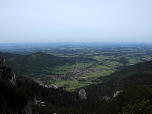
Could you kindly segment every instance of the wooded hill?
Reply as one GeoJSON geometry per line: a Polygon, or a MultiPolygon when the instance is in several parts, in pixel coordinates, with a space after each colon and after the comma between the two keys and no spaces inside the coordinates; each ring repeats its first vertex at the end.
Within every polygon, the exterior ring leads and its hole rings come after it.
{"type": "Polygon", "coordinates": [[[45,69],[47,67],[52,67],[52,68],[56,66],[62,66],[66,64],[67,63],[71,64],[75,64],[76,62],[80,62],[87,63],[85,62],[97,61],[91,58],[77,57],[65,58],[67,57],[58,57],[50,54],[46,54],[42,52],[36,52],[30,55],[27,55],[16,58],[11,59],[6,62],[8,63],[6,63],[8,67],[11,67],[17,76],[22,75],[26,75],[32,73],[43,73],[43,69],[45,69]]]}

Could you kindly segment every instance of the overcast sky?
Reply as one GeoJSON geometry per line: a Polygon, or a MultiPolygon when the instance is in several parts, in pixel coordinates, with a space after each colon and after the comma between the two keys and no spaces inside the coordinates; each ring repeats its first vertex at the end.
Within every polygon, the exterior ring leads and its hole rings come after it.
{"type": "Polygon", "coordinates": [[[32,42],[152,42],[152,0],[0,0],[0,43],[9,43],[32,42]]]}

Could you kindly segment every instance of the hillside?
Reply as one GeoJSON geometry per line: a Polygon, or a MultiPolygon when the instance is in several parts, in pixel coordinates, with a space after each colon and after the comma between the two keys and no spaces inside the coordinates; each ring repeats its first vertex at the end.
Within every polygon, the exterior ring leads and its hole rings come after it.
{"type": "Polygon", "coordinates": [[[128,88],[124,91],[119,94],[118,95],[118,96],[110,100],[103,104],[102,103],[101,109],[98,109],[102,112],[100,113],[107,114],[152,114],[152,88],[147,86],[142,86],[143,85],[139,86],[133,86],[129,88],[128,88]]]}
{"type": "Polygon", "coordinates": [[[111,80],[116,80],[127,77],[128,76],[134,74],[151,74],[152,72],[152,66],[151,68],[152,64],[152,61],[148,61],[146,62],[138,63],[134,65],[132,65],[122,70],[116,72],[110,75],[105,77],[101,77],[100,79],[101,79],[105,82],[111,80]]]}
{"type": "Polygon", "coordinates": [[[66,64],[67,63],[71,64],[75,64],[76,60],[78,61],[76,62],[81,62],[96,61],[96,60],[88,58],[80,57],[70,58],[62,57],[58,57],[50,54],[46,54],[42,52],[35,52],[35,53],[17,58],[11,59],[7,61],[7,66],[12,68],[14,72],[15,72],[17,76],[22,75],[26,75],[34,73],[44,73],[44,68],[45,70],[47,66],[48,67],[52,68],[56,66],[62,66],[66,64]]]}
{"type": "Polygon", "coordinates": [[[21,113],[26,113],[31,112],[32,114],[32,111],[30,103],[27,95],[20,89],[16,87],[17,83],[16,82],[16,77],[14,73],[11,68],[8,67],[8,69],[6,66],[4,58],[3,59],[0,55],[0,88],[1,86],[0,93],[1,93],[0,96],[0,113],[11,113],[13,114],[14,112],[21,113]]]}
{"type": "Polygon", "coordinates": [[[0,56],[4,57],[6,60],[17,57],[21,57],[23,55],[15,54],[14,54],[7,52],[6,53],[0,52],[0,56]]]}
{"type": "Polygon", "coordinates": [[[31,113],[36,114],[37,111],[40,114],[48,114],[56,112],[59,113],[68,114],[78,114],[76,113],[85,114],[90,113],[86,111],[75,107],[73,106],[75,105],[79,105],[79,101],[80,99],[78,95],[79,94],[75,94],[69,93],[60,89],[51,89],[45,88],[41,86],[35,82],[27,78],[23,77],[17,77],[16,80],[16,86],[13,85],[7,81],[2,78],[0,78],[0,87],[2,88],[0,91],[0,113],[10,113],[15,114],[13,113],[22,114],[33,114],[31,113]]]}
{"type": "Polygon", "coordinates": [[[115,92],[117,91],[121,91],[126,89],[134,85],[152,85],[151,80],[152,82],[152,61],[147,61],[149,62],[139,63],[135,65],[131,66],[130,66],[120,71],[114,73],[110,75],[105,77],[101,77],[102,83],[94,85],[91,85],[85,88],[87,93],[88,93],[88,96],[90,96],[90,99],[98,100],[105,96],[112,98],[115,92]]]}

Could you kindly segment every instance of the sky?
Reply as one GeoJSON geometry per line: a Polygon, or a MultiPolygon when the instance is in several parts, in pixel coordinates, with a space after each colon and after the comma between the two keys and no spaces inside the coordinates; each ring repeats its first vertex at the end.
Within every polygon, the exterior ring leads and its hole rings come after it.
{"type": "Polygon", "coordinates": [[[152,42],[152,0],[0,0],[0,43],[12,43],[45,42],[152,42]]]}

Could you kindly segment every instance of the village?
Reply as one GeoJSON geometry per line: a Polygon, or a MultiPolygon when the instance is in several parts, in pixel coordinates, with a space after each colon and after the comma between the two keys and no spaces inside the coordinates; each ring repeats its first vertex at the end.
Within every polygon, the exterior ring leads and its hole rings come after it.
{"type": "MultiPolygon", "coordinates": [[[[39,84],[44,87],[49,88],[56,88],[54,89],[58,88],[56,84],[51,84],[51,82],[54,82],[60,80],[64,80],[70,82],[72,80],[74,80],[79,81],[77,82],[84,80],[82,81],[86,81],[93,82],[91,81],[95,78],[93,77],[85,77],[88,73],[95,72],[105,71],[105,69],[103,69],[93,70],[97,67],[93,66],[87,66],[89,67],[84,67],[78,68],[74,67],[76,68],[72,67],[71,69],[72,71],[65,74],[60,74],[50,75],[40,74],[40,75],[36,77],[32,77],[32,79],[40,80],[39,84]],[[48,81],[48,79],[50,83],[48,84],[46,84],[46,81],[48,81]]],[[[71,87],[75,87],[77,86],[71,85],[71,87]]]]}

